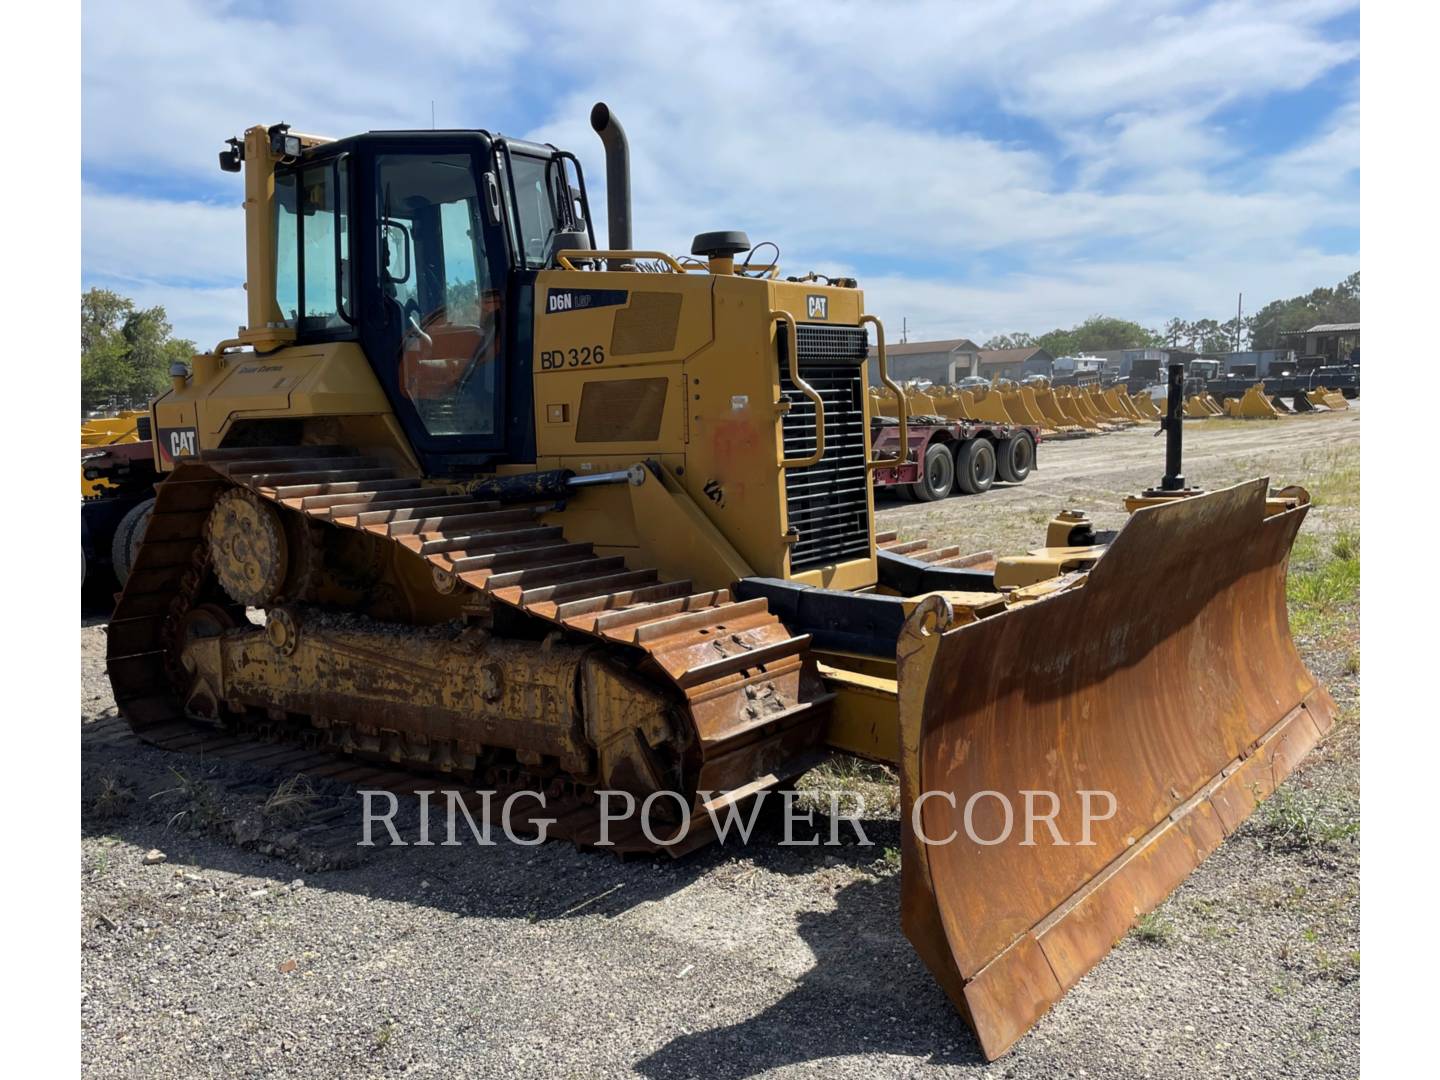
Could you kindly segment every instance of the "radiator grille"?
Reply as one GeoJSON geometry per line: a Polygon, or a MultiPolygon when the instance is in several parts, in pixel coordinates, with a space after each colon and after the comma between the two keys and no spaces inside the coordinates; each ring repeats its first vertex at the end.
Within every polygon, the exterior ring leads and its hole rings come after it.
{"type": "MultiPolygon", "coordinates": [[[[789,525],[800,537],[791,550],[791,572],[869,555],[870,541],[864,420],[865,366],[869,346],[864,328],[801,324],[796,328],[801,376],[817,391],[825,405],[826,452],[820,462],[810,467],[785,470],[786,498],[789,525]]],[[[779,332],[779,383],[792,408],[781,420],[785,458],[795,459],[813,453],[815,446],[815,409],[809,398],[795,387],[788,374],[788,336],[779,332]]]]}

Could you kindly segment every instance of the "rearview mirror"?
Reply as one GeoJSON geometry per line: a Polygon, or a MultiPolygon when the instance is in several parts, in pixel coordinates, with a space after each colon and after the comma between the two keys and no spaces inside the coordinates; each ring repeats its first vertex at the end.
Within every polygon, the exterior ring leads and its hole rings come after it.
{"type": "Polygon", "coordinates": [[[409,280],[411,273],[411,238],[409,229],[399,221],[387,220],[382,223],[382,278],[387,283],[400,284],[409,280]]]}

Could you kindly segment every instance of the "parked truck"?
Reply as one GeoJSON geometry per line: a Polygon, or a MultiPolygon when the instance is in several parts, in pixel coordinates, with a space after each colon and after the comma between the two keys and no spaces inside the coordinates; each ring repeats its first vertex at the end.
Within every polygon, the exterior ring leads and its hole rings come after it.
{"type": "MultiPolygon", "coordinates": [[[[914,418],[905,427],[906,442],[910,450],[909,460],[891,467],[873,469],[875,487],[915,501],[936,501],[957,492],[976,494],[989,490],[996,478],[1008,483],[1022,483],[1036,465],[1036,453],[1041,434],[1035,427],[969,419],[951,419],[931,416],[914,418]]],[[[901,443],[901,426],[890,417],[878,417],[872,423],[872,440],[878,454],[894,457],[901,443]]]]}
{"type": "Polygon", "coordinates": [[[881,460],[893,459],[893,463],[872,469],[875,490],[889,489],[901,497],[926,502],[945,498],[957,490],[969,495],[987,492],[997,477],[1008,483],[1021,483],[1035,466],[1037,446],[1041,438],[1040,420],[1011,383],[993,385],[986,379],[968,378],[953,386],[914,383],[901,387],[905,399],[889,388],[871,390],[871,439],[881,460]],[[903,444],[910,453],[898,452],[903,444]]]}

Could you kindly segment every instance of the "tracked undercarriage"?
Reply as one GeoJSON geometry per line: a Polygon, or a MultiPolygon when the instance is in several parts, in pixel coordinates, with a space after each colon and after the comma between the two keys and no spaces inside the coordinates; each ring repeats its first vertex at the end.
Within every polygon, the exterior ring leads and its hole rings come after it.
{"type": "MultiPolygon", "coordinates": [[[[555,500],[488,501],[417,481],[333,446],[216,451],[177,470],[159,489],[152,523],[109,631],[109,665],[119,705],[136,732],[173,732],[176,722],[319,743],[349,755],[492,786],[527,786],[565,800],[555,833],[588,844],[600,837],[595,789],[681,793],[684,812],[673,798],[656,798],[651,826],[673,855],[709,841],[712,811],[792,777],[814,764],[823,727],[814,712],[830,702],[806,654],[809,637],[792,635],[761,600],[737,602],[725,591],[694,592],[689,581],[660,582],[656,571],[633,571],[539,521],[555,500]]],[[[654,849],[637,824],[610,832],[618,850],[654,849]]]]}

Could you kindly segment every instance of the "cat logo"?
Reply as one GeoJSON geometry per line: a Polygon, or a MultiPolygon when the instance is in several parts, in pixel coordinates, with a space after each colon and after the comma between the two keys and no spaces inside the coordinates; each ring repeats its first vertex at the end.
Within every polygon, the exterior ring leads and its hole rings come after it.
{"type": "Polygon", "coordinates": [[[160,432],[160,446],[162,457],[172,462],[182,458],[194,458],[197,454],[196,428],[192,427],[182,427],[180,428],[162,428],[160,432]]]}
{"type": "Polygon", "coordinates": [[[811,294],[807,296],[807,316],[812,319],[828,319],[828,297],[823,295],[811,294]]]}

